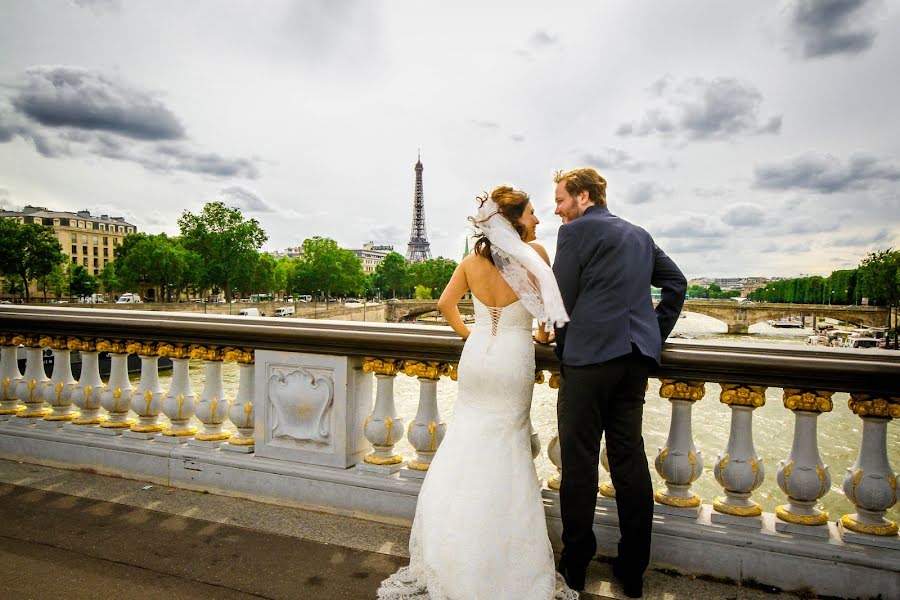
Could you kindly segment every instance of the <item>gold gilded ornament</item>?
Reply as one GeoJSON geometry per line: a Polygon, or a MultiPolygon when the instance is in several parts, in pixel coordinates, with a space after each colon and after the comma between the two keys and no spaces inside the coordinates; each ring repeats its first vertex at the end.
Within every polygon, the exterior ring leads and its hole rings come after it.
{"type": "Polygon", "coordinates": [[[560,373],[557,371],[549,371],[550,375],[548,384],[551,389],[559,389],[560,385],[560,373]]]}
{"type": "Polygon", "coordinates": [[[703,398],[705,394],[705,382],[699,381],[686,381],[670,379],[661,379],[660,396],[664,398],[679,400],[685,400],[695,402],[703,398]]]}
{"type": "Polygon", "coordinates": [[[162,357],[167,357],[175,359],[186,359],[191,358],[191,352],[190,348],[182,344],[159,343],[157,349],[157,353],[162,357]]]}
{"type": "Polygon", "coordinates": [[[366,357],[363,363],[363,368],[364,372],[368,372],[385,375],[396,375],[404,370],[404,361],[397,359],[386,359],[366,357]]]}
{"type": "Polygon", "coordinates": [[[713,503],[713,507],[717,512],[730,515],[742,517],[754,517],[762,515],[762,506],[755,502],[750,506],[735,506],[727,504],[727,497],[716,497],[713,503]]]}
{"type": "Polygon", "coordinates": [[[723,383],[721,385],[722,391],[720,395],[720,402],[730,406],[746,406],[756,408],[763,406],[766,400],[765,396],[766,386],[735,384],[723,383]]]}
{"type": "Polygon", "coordinates": [[[879,536],[896,536],[898,533],[898,526],[896,522],[888,520],[883,524],[871,524],[861,523],[853,519],[851,515],[843,515],[840,521],[842,526],[854,532],[879,536]]]}
{"type": "Polygon", "coordinates": [[[834,393],[830,391],[803,389],[797,388],[784,388],[783,393],[783,402],[785,407],[793,411],[801,411],[822,413],[831,411],[833,407],[832,397],[834,393]]]}
{"type": "Polygon", "coordinates": [[[777,518],[786,522],[799,525],[812,526],[818,526],[826,524],[829,520],[829,516],[827,512],[822,512],[812,515],[807,515],[791,513],[788,505],[781,505],[776,508],[775,514],[777,518]]]}
{"type": "Polygon", "coordinates": [[[885,418],[900,418],[900,398],[892,397],[879,397],[868,394],[855,393],[851,393],[848,401],[848,405],[851,411],[859,416],[864,417],[864,416],[885,418]]]}

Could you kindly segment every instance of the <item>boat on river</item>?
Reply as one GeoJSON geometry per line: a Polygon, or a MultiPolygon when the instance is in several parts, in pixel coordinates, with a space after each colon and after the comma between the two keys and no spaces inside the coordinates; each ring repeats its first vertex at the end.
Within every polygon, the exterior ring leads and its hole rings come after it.
{"type": "Polygon", "coordinates": [[[804,326],[802,319],[795,317],[789,317],[776,320],[770,320],[766,322],[771,326],[777,328],[803,328],[804,326]]]}

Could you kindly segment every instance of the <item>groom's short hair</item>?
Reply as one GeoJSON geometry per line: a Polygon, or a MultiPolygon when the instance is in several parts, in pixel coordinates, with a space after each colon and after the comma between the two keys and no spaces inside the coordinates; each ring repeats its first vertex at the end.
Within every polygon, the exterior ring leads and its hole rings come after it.
{"type": "Polygon", "coordinates": [[[554,176],[554,182],[558,183],[564,180],[566,189],[569,194],[574,196],[586,191],[592,203],[596,205],[606,206],[606,190],[607,182],[597,171],[591,168],[579,168],[574,170],[556,172],[554,176]]]}

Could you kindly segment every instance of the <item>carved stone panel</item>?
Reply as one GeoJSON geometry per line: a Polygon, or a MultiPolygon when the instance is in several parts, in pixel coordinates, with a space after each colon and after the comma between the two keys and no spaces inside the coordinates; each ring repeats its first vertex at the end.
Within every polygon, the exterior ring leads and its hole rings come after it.
{"type": "Polygon", "coordinates": [[[256,351],[255,420],[256,455],[301,463],[346,468],[359,463],[369,446],[357,439],[362,435],[359,425],[370,411],[372,398],[371,375],[362,371],[362,360],[348,357],[269,351],[256,351]]]}

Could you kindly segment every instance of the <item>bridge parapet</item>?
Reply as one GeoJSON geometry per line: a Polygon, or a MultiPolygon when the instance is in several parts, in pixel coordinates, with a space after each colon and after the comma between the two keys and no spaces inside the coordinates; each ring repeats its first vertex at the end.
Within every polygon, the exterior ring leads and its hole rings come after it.
{"type": "Polygon", "coordinates": [[[866,327],[888,327],[890,320],[890,312],[888,308],[853,306],[767,303],[740,303],[729,300],[714,301],[706,300],[687,300],[682,311],[707,315],[727,323],[729,333],[748,333],[749,327],[757,323],[793,317],[831,318],[866,327]]]}
{"type": "MultiPolygon", "coordinates": [[[[83,468],[163,483],[365,514],[407,522],[414,515],[416,495],[447,426],[439,414],[438,379],[455,379],[462,343],[448,328],[368,323],[344,323],[67,308],[0,307],[0,457],[83,468]],[[133,390],[120,359],[104,385],[92,357],[106,350],[114,357],[140,356],[145,366],[133,390]],[[398,376],[414,378],[420,388],[416,414],[399,414],[393,387],[398,376]],[[160,355],[173,359],[175,372],[168,390],[159,390],[155,361],[160,355]],[[240,384],[230,399],[222,383],[222,364],[237,362],[240,384]],[[192,390],[186,375],[190,364],[202,364],[207,376],[201,390],[192,390]],[[52,350],[55,365],[49,377],[43,370],[41,348],[52,350]],[[76,351],[83,361],[79,379],[72,378],[69,360],[76,351]],[[24,375],[17,366],[19,345],[29,350],[24,375]],[[415,453],[405,457],[396,444],[406,435],[415,453]]],[[[900,353],[796,347],[723,345],[677,341],[665,345],[658,390],[671,406],[668,440],[652,460],[663,483],[656,493],[653,562],[683,571],[758,581],[787,589],[808,588],[826,595],[900,597],[900,544],[896,522],[886,517],[896,502],[896,475],[889,464],[888,428],[900,415],[896,383],[900,374],[900,353]],[[849,392],[848,414],[859,421],[859,437],[848,434],[857,456],[843,477],[843,492],[855,510],[833,518],[816,506],[831,491],[829,470],[820,457],[816,425],[821,415],[835,410],[834,392],[849,392]],[[767,477],[753,442],[754,419],[771,387],[781,388],[780,401],[793,421],[793,446],[778,466],[775,476],[784,501],[770,514],[753,497],[767,477]],[[722,431],[711,475],[703,470],[703,458],[694,441],[692,422],[713,383],[719,386],[718,401],[731,412],[730,432],[722,431]],[[704,498],[697,491],[697,481],[713,476],[722,493],[704,498]]],[[[603,553],[614,553],[617,525],[613,486],[607,482],[594,520],[603,553]]],[[[560,527],[557,483],[566,470],[559,460],[556,437],[545,448],[559,472],[543,489],[551,535],[558,542],[560,527]]],[[[551,388],[559,383],[559,366],[549,349],[538,346],[536,382],[549,375],[551,388]]]]}

